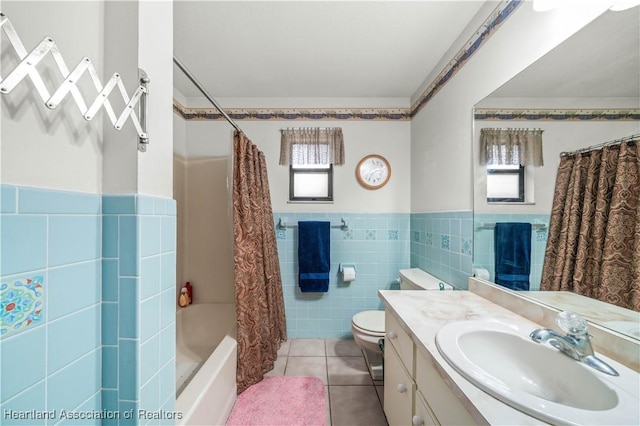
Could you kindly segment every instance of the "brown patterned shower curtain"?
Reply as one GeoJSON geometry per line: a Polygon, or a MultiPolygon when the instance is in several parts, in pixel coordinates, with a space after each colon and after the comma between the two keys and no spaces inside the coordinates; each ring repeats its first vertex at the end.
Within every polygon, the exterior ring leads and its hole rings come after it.
{"type": "Polygon", "coordinates": [[[261,381],[265,373],[272,368],[282,341],[286,340],[285,312],[268,180],[264,154],[241,132],[234,132],[233,192],[234,262],[234,271],[236,294],[238,357],[237,378],[238,394],[251,385],[261,381]]]}
{"type": "Polygon", "coordinates": [[[639,138],[614,145],[605,146],[599,149],[562,156],[558,170],[540,289],[569,291],[634,310],[640,310],[640,149],[639,138]]]}

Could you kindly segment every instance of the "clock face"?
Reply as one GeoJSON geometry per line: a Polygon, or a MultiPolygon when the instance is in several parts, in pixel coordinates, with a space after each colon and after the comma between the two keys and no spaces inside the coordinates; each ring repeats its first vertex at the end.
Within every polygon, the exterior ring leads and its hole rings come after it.
{"type": "Polygon", "coordinates": [[[366,188],[371,189],[377,189],[383,187],[388,181],[390,177],[391,171],[389,163],[384,157],[377,155],[368,155],[359,162],[356,168],[356,175],[360,184],[366,188]]]}

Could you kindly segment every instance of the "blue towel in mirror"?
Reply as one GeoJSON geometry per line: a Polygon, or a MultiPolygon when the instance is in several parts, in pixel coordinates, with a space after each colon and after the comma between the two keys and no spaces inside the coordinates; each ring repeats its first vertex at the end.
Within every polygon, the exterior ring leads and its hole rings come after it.
{"type": "Polygon", "coordinates": [[[298,223],[298,248],[299,286],[302,292],[327,292],[329,285],[330,259],[330,222],[320,221],[302,221],[298,223]]]}
{"type": "Polygon", "coordinates": [[[531,232],[532,228],[530,223],[508,222],[496,223],[494,236],[495,256],[495,283],[514,290],[529,290],[530,261],[531,251],[531,232]]]}

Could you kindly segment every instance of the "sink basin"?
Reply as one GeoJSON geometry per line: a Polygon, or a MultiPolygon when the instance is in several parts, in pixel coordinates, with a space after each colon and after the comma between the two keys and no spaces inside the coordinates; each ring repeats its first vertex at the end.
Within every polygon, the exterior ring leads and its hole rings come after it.
{"type": "Polygon", "coordinates": [[[447,324],[437,333],[436,340],[438,349],[448,363],[463,376],[481,389],[507,404],[539,419],[555,424],[640,424],[639,395],[639,383],[638,374],[617,364],[615,368],[622,367],[625,377],[613,377],[599,372],[563,354],[554,348],[531,341],[528,336],[530,330],[524,330],[504,323],[477,321],[464,321],[447,324]]]}

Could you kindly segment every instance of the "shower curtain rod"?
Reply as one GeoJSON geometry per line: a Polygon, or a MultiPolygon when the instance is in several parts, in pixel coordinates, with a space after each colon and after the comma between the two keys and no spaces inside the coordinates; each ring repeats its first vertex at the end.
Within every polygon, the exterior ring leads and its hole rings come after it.
{"type": "Polygon", "coordinates": [[[229,116],[221,107],[213,97],[208,94],[208,93],[192,74],[188,71],[182,63],[173,55],[173,61],[178,67],[185,75],[196,87],[213,105],[221,114],[237,131],[242,132],[240,128],[229,116]]]}
{"type": "Polygon", "coordinates": [[[633,141],[640,140],[640,133],[609,141],[599,144],[580,149],[570,152],[561,152],[559,157],[574,155],[578,153],[582,153],[587,152],[608,146],[611,146],[624,143],[633,141]]]}

